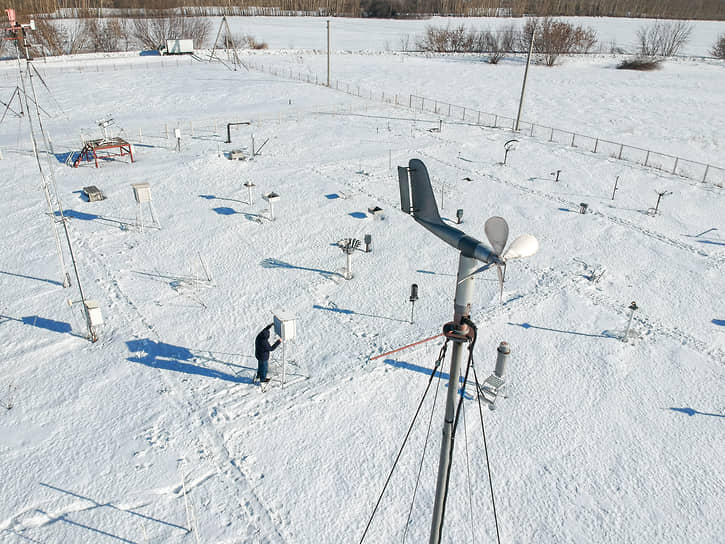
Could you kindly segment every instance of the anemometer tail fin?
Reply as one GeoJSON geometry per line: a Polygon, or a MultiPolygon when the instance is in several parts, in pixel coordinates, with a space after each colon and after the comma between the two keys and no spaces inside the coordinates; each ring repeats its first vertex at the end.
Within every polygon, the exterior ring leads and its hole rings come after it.
{"type": "Polygon", "coordinates": [[[401,200],[401,207],[403,211],[412,215],[416,220],[434,225],[443,223],[439,213],[436,201],[434,196],[426,166],[418,159],[410,159],[408,168],[400,166],[398,170],[401,200]]]}

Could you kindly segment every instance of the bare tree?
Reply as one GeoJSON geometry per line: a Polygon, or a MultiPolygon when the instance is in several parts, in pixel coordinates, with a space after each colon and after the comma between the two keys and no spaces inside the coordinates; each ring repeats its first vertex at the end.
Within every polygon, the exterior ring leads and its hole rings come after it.
{"type": "Polygon", "coordinates": [[[684,21],[658,21],[648,26],[643,26],[638,29],[637,33],[637,37],[640,47],[640,55],[647,57],[667,57],[676,55],[679,51],[687,42],[692,34],[693,28],[691,24],[684,21]]]}
{"type": "Polygon", "coordinates": [[[449,26],[445,28],[439,28],[431,26],[427,26],[423,38],[417,41],[417,47],[423,51],[440,52],[469,52],[473,51],[476,38],[475,33],[467,31],[463,24],[453,28],[449,26]]]}
{"type": "Polygon", "coordinates": [[[549,17],[544,17],[539,19],[531,18],[527,20],[521,33],[519,41],[520,46],[526,49],[530,46],[532,35],[534,40],[533,51],[538,54],[547,66],[553,66],[560,55],[575,53],[588,53],[597,42],[597,35],[593,29],[575,25],[549,17]]]}
{"type": "Polygon", "coordinates": [[[105,20],[98,18],[90,18],[85,21],[84,30],[88,37],[90,48],[96,52],[109,52],[122,50],[121,43],[126,34],[126,19],[115,19],[105,20]]]}
{"type": "Polygon", "coordinates": [[[171,16],[154,16],[150,18],[134,19],[132,34],[146,49],[157,49],[170,39],[193,39],[195,47],[203,46],[207,40],[212,24],[206,19],[177,15],[171,16]]]}
{"type": "Polygon", "coordinates": [[[725,59],[725,32],[718,37],[718,38],[711,51],[711,54],[716,57],[721,59],[725,59]]]}
{"type": "Polygon", "coordinates": [[[512,24],[500,28],[496,31],[487,30],[480,33],[477,37],[477,41],[476,51],[488,53],[488,62],[491,64],[496,64],[503,58],[505,54],[513,52],[518,34],[515,26],[512,24]]]}
{"type": "Polygon", "coordinates": [[[86,50],[90,42],[89,38],[85,31],[84,25],[79,24],[74,19],[64,23],[58,22],[52,22],[45,18],[36,21],[35,39],[47,55],[53,56],[69,54],[76,54],[86,50]]]}

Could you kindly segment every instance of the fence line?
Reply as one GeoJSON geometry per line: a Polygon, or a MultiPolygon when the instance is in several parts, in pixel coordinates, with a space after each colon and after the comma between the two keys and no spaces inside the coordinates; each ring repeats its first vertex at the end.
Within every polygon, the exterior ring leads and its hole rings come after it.
{"type": "MultiPolygon", "coordinates": [[[[700,182],[708,182],[721,187],[725,186],[725,168],[711,164],[669,154],[527,121],[521,121],[519,133],[541,140],[586,150],[596,154],[605,154],[612,158],[637,164],[663,172],[700,182]]],[[[357,85],[336,80],[330,83],[330,87],[350,95],[395,106],[406,107],[413,110],[447,117],[476,125],[514,131],[515,118],[411,94],[403,95],[367,89],[357,85]]],[[[144,63],[139,67],[138,63],[81,65],[73,67],[58,65],[57,68],[80,72],[89,71],[95,72],[157,68],[160,64],[162,69],[193,64],[197,60],[191,57],[177,57],[172,60],[163,58],[144,63]]],[[[326,79],[320,79],[316,74],[296,72],[291,69],[267,65],[248,59],[244,67],[277,76],[326,87],[326,79]]],[[[16,77],[15,71],[0,71],[0,77],[7,79],[16,77]]],[[[281,111],[276,119],[268,117],[263,121],[282,120],[281,111]]],[[[168,123],[163,137],[168,137],[168,123]]],[[[263,122],[262,118],[257,116],[258,122],[263,122]]],[[[195,127],[190,127],[192,136],[195,127]]],[[[178,121],[175,128],[180,128],[178,121]]],[[[200,125],[198,131],[204,130],[200,125]]],[[[296,115],[299,120],[299,110],[296,115]]]]}
{"type": "MultiPolygon", "coordinates": [[[[523,121],[519,123],[519,133],[528,135],[533,138],[590,151],[595,154],[607,154],[609,157],[637,164],[663,172],[700,182],[707,182],[721,187],[725,186],[725,168],[719,166],[649,149],[642,148],[601,138],[531,122],[523,121]]],[[[330,82],[330,87],[347,94],[387,104],[405,107],[417,111],[436,114],[477,125],[514,131],[515,125],[515,118],[411,94],[407,96],[361,88],[360,86],[335,80],[330,82]]],[[[246,66],[259,71],[327,87],[326,82],[309,73],[294,72],[290,69],[280,68],[249,61],[246,66]]]]}

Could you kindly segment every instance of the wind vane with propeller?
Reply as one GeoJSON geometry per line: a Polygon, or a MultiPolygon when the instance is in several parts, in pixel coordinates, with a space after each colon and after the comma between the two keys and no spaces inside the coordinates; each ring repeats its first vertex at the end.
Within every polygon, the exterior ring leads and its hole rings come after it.
{"type": "Polygon", "coordinates": [[[473,295],[473,281],[475,274],[493,266],[497,269],[502,294],[505,268],[508,261],[533,255],[538,249],[538,241],[532,235],[526,234],[517,237],[506,250],[509,232],[508,223],[501,217],[491,217],[486,221],[484,229],[491,248],[451,225],[444,223],[440,216],[426,167],[419,159],[411,159],[407,167],[398,167],[399,184],[402,210],[411,215],[421,225],[447,243],[460,251],[454,306],[454,320],[444,326],[444,335],[453,342],[449,376],[449,380],[435,498],[431,525],[430,544],[439,544],[441,539],[452,458],[455,429],[456,407],[461,363],[464,356],[464,344],[475,338],[475,327],[470,320],[471,306],[473,295]]]}
{"type": "Polygon", "coordinates": [[[420,224],[450,245],[460,250],[462,255],[485,263],[484,265],[459,278],[458,284],[493,266],[497,269],[500,286],[500,297],[502,298],[503,286],[507,261],[532,256],[538,251],[539,244],[536,238],[529,234],[519,235],[506,250],[509,233],[509,226],[503,217],[495,216],[490,218],[485,222],[484,231],[491,247],[487,247],[479,241],[451,225],[444,223],[440,216],[426,167],[423,162],[417,159],[410,159],[408,168],[398,167],[402,211],[411,215],[420,224]]]}

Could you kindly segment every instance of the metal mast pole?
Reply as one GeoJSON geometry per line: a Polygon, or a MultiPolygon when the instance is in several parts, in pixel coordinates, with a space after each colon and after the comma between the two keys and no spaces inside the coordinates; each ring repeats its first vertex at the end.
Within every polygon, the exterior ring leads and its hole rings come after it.
{"type": "MultiPolygon", "coordinates": [[[[438,474],[436,492],[429,544],[439,544],[442,533],[450,473],[450,463],[453,444],[453,430],[461,366],[465,353],[464,344],[466,340],[455,338],[451,358],[448,389],[438,474]]],[[[474,278],[473,274],[477,269],[479,264],[476,259],[465,257],[462,252],[460,255],[454,304],[454,327],[464,337],[468,327],[462,323],[463,317],[469,317],[474,285],[474,278]]]]}
{"type": "Polygon", "coordinates": [[[519,130],[519,124],[522,111],[523,102],[529,67],[534,44],[535,28],[531,33],[530,47],[528,53],[521,93],[517,116],[514,130],[518,132],[519,130]]]}
{"type": "MultiPolygon", "coordinates": [[[[21,30],[21,36],[16,43],[18,50],[18,66],[22,89],[23,97],[19,97],[22,105],[22,98],[24,97],[26,104],[25,104],[30,132],[32,148],[41,177],[42,181],[42,188],[48,209],[48,214],[51,221],[63,278],[63,287],[70,287],[70,278],[68,273],[66,267],[61,246],[61,239],[57,228],[57,224],[55,218],[55,211],[49,189],[47,180],[40,161],[39,153],[35,135],[27,90],[20,60],[20,51],[21,45],[19,39],[23,40],[22,46],[25,57],[26,69],[29,78],[33,78],[31,70],[27,45],[21,30]]],[[[62,211],[58,205],[62,221],[62,211]]],[[[35,101],[37,107],[37,97],[35,101]]]]}
{"type": "Polygon", "coordinates": [[[329,18],[326,22],[327,30],[327,83],[328,89],[330,86],[330,23],[329,18]]]}

